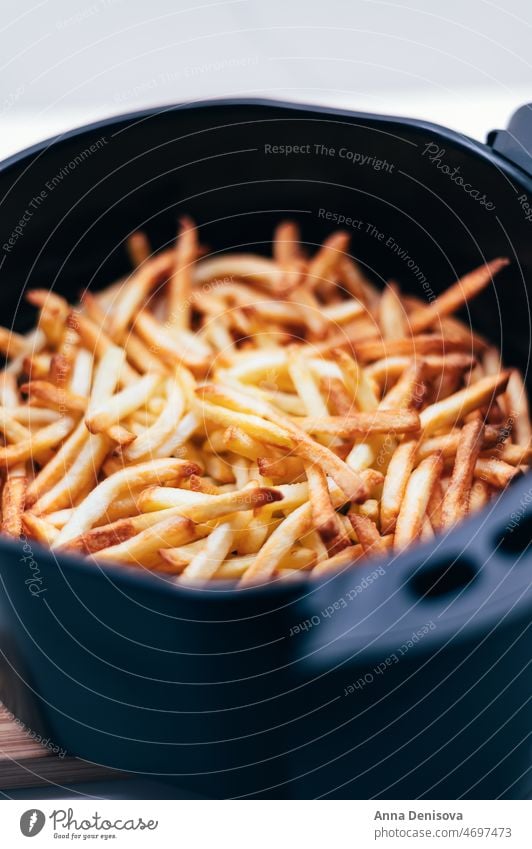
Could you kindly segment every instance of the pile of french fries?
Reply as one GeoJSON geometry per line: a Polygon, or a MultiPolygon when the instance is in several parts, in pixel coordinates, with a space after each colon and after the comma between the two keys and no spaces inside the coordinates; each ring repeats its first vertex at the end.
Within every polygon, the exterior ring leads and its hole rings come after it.
{"type": "Polygon", "coordinates": [[[0,327],[0,347],[7,358],[1,381],[2,532],[14,538],[30,538],[56,551],[84,555],[97,562],[134,565],[165,574],[178,583],[203,584],[213,579],[236,581],[245,586],[306,575],[324,576],[373,556],[390,556],[419,541],[427,541],[490,502],[531,462],[531,429],[525,389],[519,371],[502,369],[499,353],[453,314],[489,285],[508,260],[496,258],[458,280],[430,304],[403,294],[393,281],[380,294],[349,255],[349,234],[336,231],[316,250],[305,250],[294,222],[281,223],[274,234],[272,259],[249,253],[210,254],[201,244],[193,221],[182,219],[175,245],[154,254],[144,233],[134,233],[128,245],[133,271],[100,293],[83,292],[76,307],[52,291],[32,289],[25,296],[38,312],[35,330],[25,336],[0,327]]]}

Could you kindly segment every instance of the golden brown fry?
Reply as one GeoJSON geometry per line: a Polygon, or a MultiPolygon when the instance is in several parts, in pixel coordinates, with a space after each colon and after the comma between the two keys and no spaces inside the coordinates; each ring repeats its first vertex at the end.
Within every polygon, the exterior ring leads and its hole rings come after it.
{"type": "Polygon", "coordinates": [[[348,232],[338,231],[327,238],[309,263],[306,279],[307,284],[313,289],[317,288],[322,281],[331,281],[336,282],[335,277],[339,264],[344,257],[349,246],[350,236],[348,232]]]}
{"type": "MultiPolygon", "coordinates": [[[[443,356],[435,355],[427,355],[422,357],[424,376],[428,379],[433,379],[442,375],[446,370],[459,371],[463,372],[474,365],[475,359],[471,355],[456,353],[450,353],[443,356]]],[[[412,361],[411,357],[405,356],[393,356],[379,360],[365,367],[365,372],[368,377],[385,387],[401,376],[412,361]]]]}
{"type": "Polygon", "coordinates": [[[350,545],[350,541],[344,529],[341,521],[333,506],[325,474],[319,466],[312,464],[306,464],[305,468],[306,476],[308,481],[313,523],[329,553],[335,553],[350,545]]]}
{"type": "Polygon", "coordinates": [[[425,436],[443,427],[453,427],[470,412],[492,402],[496,396],[505,391],[509,379],[510,373],[506,371],[496,375],[486,377],[466,388],[428,407],[420,413],[421,425],[425,436]]]}
{"type": "Polygon", "coordinates": [[[29,537],[44,545],[51,547],[58,535],[58,531],[54,526],[44,519],[36,516],[29,512],[22,513],[22,523],[25,534],[29,537]]]}
{"type": "Polygon", "coordinates": [[[3,534],[17,538],[19,537],[22,531],[22,515],[24,511],[26,489],[27,487],[27,479],[25,475],[18,475],[7,478],[2,491],[2,515],[1,530],[3,534]]]}
{"type": "Polygon", "coordinates": [[[28,400],[31,402],[35,399],[45,405],[61,412],[78,413],[83,413],[87,405],[87,398],[70,392],[67,390],[44,380],[32,380],[31,382],[23,384],[20,388],[21,392],[28,395],[28,400]]]}
{"type": "Polygon", "coordinates": [[[312,571],[312,577],[322,577],[352,566],[364,555],[364,549],[360,544],[356,544],[344,549],[340,552],[327,559],[323,560],[316,565],[312,571]]]}
{"type": "Polygon", "coordinates": [[[380,535],[376,525],[370,518],[351,512],[348,517],[354,529],[356,536],[366,555],[374,555],[372,556],[384,555],[388,552],[389,546],[383,537],[380,535]]]}
{"type": "Polygon", "coordinates": [[[392,430],[397,434],[407,434],[417,432],[420,427],[420,420],[418,415],[414,410],[389,409],[376,411],[369,413],[356,412],[348,416],[303,417],[297,420],[296,425],[308,433],[321,433],[335,435],[343,438],[364,436],[373,433],[387,433],[392,430]]]}
{"type": "Polygon", "coordinates": [[[438,479],[435,483],[427,505],[427,516],[431,524],[432,528],[436,533],[443,529],[443,521],[442,510],[444,498],[444,491],[441,483],[438,479]]]}
{"type": "Polygon", "coordinates": [[[28,351],[27,339],[23,336],[15,332],[4,327],[0,327],[0,353],[11,359],[26,355],[28,351]]]}
{"type": "Polygon", "coordinates": [[[443,529],[449,529],[458,521],[469,513],[469,501],[475,465],[482,441],[483,425],[482,420],[476,419],[465,425],[462,429],[450,483],[444,497],[441,517],[443,529]]]}
{"type": "Polygon", "coordinates": [[[188,328],[190,323],[192,290],[193,284],[193,266],[198,256],[198,246],[197,231],[194,223],[189,217],[183,216],[180,221],[180,228],[175,253],[175,267],[169,281],[168,306],[169,321],[172,326],[183,328],[188,328]]]}
{"type": "Polygon", "coordinates": [[[133,266],[136,267],[140,266],[148,260],[151,254],[151,249],[149,241],[146,235],[143,231],[138,231],[131,234],[127,241],[127,247],[130,259],[133,266]]]}
{"type": "Polygon", "coordinates": [[[429,305],[414,312],[409,318],[410,326],[412,333],[419,333],[430,327],[440,318],[456,311],[465,303],[472,299],[487,286],[498,272],[509,264],[509,260],[505,258],[497,258],[477,268],[460,279],[429,305]]]}
{"type": "Polygon", "coordinates": [[[508,485],[514,477],[522,474],[521,469],[496,458],[478,458],[475,464],[474,473],[475,477],[480,479],[492,486],[498,489],[502,489],[508,485]]]}

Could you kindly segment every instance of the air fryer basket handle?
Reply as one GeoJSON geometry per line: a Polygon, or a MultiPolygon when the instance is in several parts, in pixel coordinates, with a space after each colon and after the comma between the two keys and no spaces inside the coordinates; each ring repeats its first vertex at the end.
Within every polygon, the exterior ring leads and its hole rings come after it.
{"type": "Polygon", "coordinates": [[[493,130],[488,134],[487,143],[499,154],[523,170],[532,177],[532,103],[521,106],[512,116],[506,130],[493,130]]]}

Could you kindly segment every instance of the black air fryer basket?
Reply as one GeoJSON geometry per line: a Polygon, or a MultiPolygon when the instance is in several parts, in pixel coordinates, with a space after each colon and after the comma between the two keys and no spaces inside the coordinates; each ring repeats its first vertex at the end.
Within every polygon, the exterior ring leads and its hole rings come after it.
{"type": "MultiPolygon", "coordinates": [[[[322,581],[292,582],[242,590],[227,585],[199,590],[171,586],[159,576],[121,567],[100,568],[70,556],[57,557],[32,543],[0,541],[0,632],[2,700],[26,725],[86,760],[142,774],[161,775],[194,792],[216,797],[473,798],[526,796],[530,763],[530,661],[532,478],[525,475],[488,509],[428,545],[415,547],[389,564],[375,560],[322,581]]],[[[200,223],[202,240],[214,251],[226,249],[267,252],[274,226],[283,217],[299,220],[306,244],[316,246],[341,222],[352,231],[352,253],[377,283],[396,277],[406,291],[428,300],[464,272],[496,256],[509,256],[511,264],[463,316],[502,350],[504,362],[529,374],[532,243],[532,130],[528,105],[516,113],[508,131],[492,133],[486,145],[423,122],[264,102],[230,101],[175,107],[113,119],[41,144],[10,159],[0,168],[3,324],[25,331],[32,325],[21,298],[27,286],[51,287],[75,300],[82,286],[101,287],[129,270],[122,243],[134,229],[144,228],[157,248],[173,239],[178,215],[187,212],[200,223]]]]}

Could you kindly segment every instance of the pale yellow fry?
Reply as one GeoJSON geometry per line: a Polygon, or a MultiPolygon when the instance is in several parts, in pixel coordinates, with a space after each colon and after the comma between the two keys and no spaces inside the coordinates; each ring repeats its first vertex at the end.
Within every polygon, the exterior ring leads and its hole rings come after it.
{"type": "Polygon", "coordinates": [[[441,476],[443,469],[443,458],[437,454],[424,459],[411,474],[407,484],[396,523],[394,539],[394,545],[397,550],[401,550],[420,538],[424,519],[432,492],[436,482],[441,476]]]}
{"type": "Polygon", "coordinates": [[[393,282],[389,282],[380,297],[378,319],[383,338],[387,340],[400,339],[407,335],[407,324],[408,318],[404,307],[400,299],[400,293],[397,284],[393,282]]]}
{"type": "Polygon", "coordinates": [[[267,289],[280,290],[284,276],[283,271],[273,260],[263,258],[254,254],[235,254],[228,256],[213,257],[196,263],[194,270],[194,285],[211,282],[216,279],[221,280],[235,278],[244,280],[251,283],[256,283],[267,289]]]}
{"type": "Polygon", "coordinates": [[[97,483],[100,468],[113,443],[106,434],[87,434],[87,438],[80,441],[79,453],[73,458],[73,462],[60,479],[51,487],[47,489],[33,505],[32,511],[37,514],[47,513],[72,506],[78,496],[97,483]]]}
{"type": "Polygon", "coordinates": [[[266,581],[275,573],[281,559],[300,538],[311,528],[312,520],[311,503],[305,503],[296,509],[277,527],[258,553],[253,563],[244,574],[240,581],[240,586],[248,586],[266,581]]]}
{"type": "Polygon", "coordinates": [[[288,370],[296,391],[300,398],[308,416],[328,416],[329,412],[326,404],[322,396],[318,385],[306,360],[294,351],[290,353],[288,364],[288,370]]]}
{"type": "Polygon", "coordinates": [[[112,312],[109,323],[109,331],[112,335],[124,330],[136,316],[139,309],[143,307],[148,297],[157,284],[169,274],[172,267],[171,260],[165,252],[149,259],[137,268],[124,283],[112,307],[112,312]]]}
{"type": "Polygon", "coordinates": [[[32,433],[29,429],[20,423],[13,415],[12,410],[5,407],[0,407],[0,430],[3,437],[6,442],[15,443],[23,442],[31,439],[32,433]]]}
{"type": "Polygon", "coordinates": [[[32,434],[29,438],[7,447],[0,447],[0,463],[9,468],[33,457],[38,458],[45,451],[58,445],[70,432],[74,428],[75,420],[66,416],[32,434]]]}
{"type": "Polygon", "coordinates": [[[394,531],[397,517],[399,513],[408,481],[414,466],[418,444],[416,440],[410,440],[400,444],[396,449],[390,460],[384,482],[382,493],[380,509],[380,525],[383,533],[390,533],[394,531]]]}
{"type": "Polygon", "coordinates": [[[233,492],[226,492],[219,495],[210,495],[202,493],[190,492],[188,497],[184,496],[182,490],[169,487],[150,486],[140,495],[137,503],[141,512],[165,509],[172,507],[178,508],[181,514],[191,519],[196,523],[208,521],[234,512],[257,509],[265,505],[270,505],[283,500],[282,492],[278,489],[269,487],[262,487],[253,482],[241,489],[233,492]]]}
{"type": "Polygon", "coordinates": [[[214,576],[231,550],[233,539],[233,530],[230,523],[224,523],[218,527],[208,536],[203,550],[197,554],[186,567],[178,580],[185,583],[204,583],[214,576]]]}
{"type": "Polygon", "coordinates": [[[145,405],[160,383],[161,378],[159,374],[150,373],[145,375],[136,382],[131,384],[109,399],[91,408],[85,418],[86,427],[93,433],[99,433],[119,424],[121,419],[126,417],[141,407],[145,405]]]}
{"type": "Polygon", "coordinates": [[[74,512],[71,518],[62,529],[53,546],[60,546],[90,529],[106,512],[111,503],[132,488],[137,488],[142,485],[149,486],[156,483],[170,482],[188,475],[198,472],[198,467],[193,464],[177,459],[166,459],[162,460],[153,460],[128,467],[111,475],[90,492],[74,512]]]}
{"type": "Polygon", "coordinates": [[[505,397],[508,413],[512,420],[511,428],[512,432],[512,437],[517,444],[521,446],[529,446],[532,439],[532,431],[527,393],[520,373],[517,369],[513,369],[510,376],[506,390],[505,397]]]}
{"type": "Polygon", "coordinates": [[[153,456],[155,451],[173,435],[184,412],[185,402],[182,391],[174,379],[168,379],[166,383],[166,394],[165,405],[155,422],[142,433],[123,453],[124,457],[128,462],[135,461],[147,456],[153,456]]]}
{"type": "MultiPolygon", "coordinates": [[[[140,565],[146,568],[155,568],[161,561],[159,553],[160,548],[169,548],[181,545],[195,538],[195,532],[194,523],[188,519],[178,515],[166,518],[142,531],[138,534],[123,542],[98,551],[93,555],[97,561],[129,563],[140,565]]],[[[58,546],[56,541],[54,547],[58,546]]]]}
{"type": "Polygon", "coordinates": [[[293,446],[293,440],[290,435],[276,424],[265,420],[254,414],[244,413],[238,413],[228,408],[206,402],[198,402],[197,407],[197,417],[206,419],[226,427],[235,426],[244,428],[249,435],[258,440],[271,444],[289,448],[293,446]]]}
{"type": "Polygon", "coordinates": [[[181,420],[178,424],[174,432],[160,445],[155,449],[153,453],[155,457],[162,458],[175,455],[179,456],[179,452],[183,446],[194,434],[198,430],[199,422],[195,413],[189,411],[181,420]]]}
{"type": "Polygon", "coordinates": [[[213,353],[203,343],[198,353],[198,340],[194,341],[192,334],[185,336],[185,331],[181,331],[179,338],[164,326],[150,313],[145,308],[137,314],[135,321],[135,329],[139,335],[149,347],[151,352],[156,354],[164,362],[172,368],[180,364],[199,370],[208,368],[209,358],[213,353]]]}
{"type": "Polygon", "coordinates": [[[57,421],[61,418],[61,413],[55,410],[28,405],[19,405],[9,410],[10,415],[17,421],[26,427],[32,429],[39,426],[50,424],[57,421]]]}
{"type": "Polygon", "coordinates": [[[91,387],[94,360],[90,352],[85,349],[80,349],[76,354],[70,379],[70,391],[74,394],[82,396],[89,396],[91,387]]]}
{"type": "Polygon", "coordinates": [[[335,352],[335,358],[343,373],[344,379],[358,409],[362,411],[370,412],[378,407],[379,401],[373,384],[366,374],[364,369],[360,366],[355,359],[344,351],[339,350],[335,352]]]}

